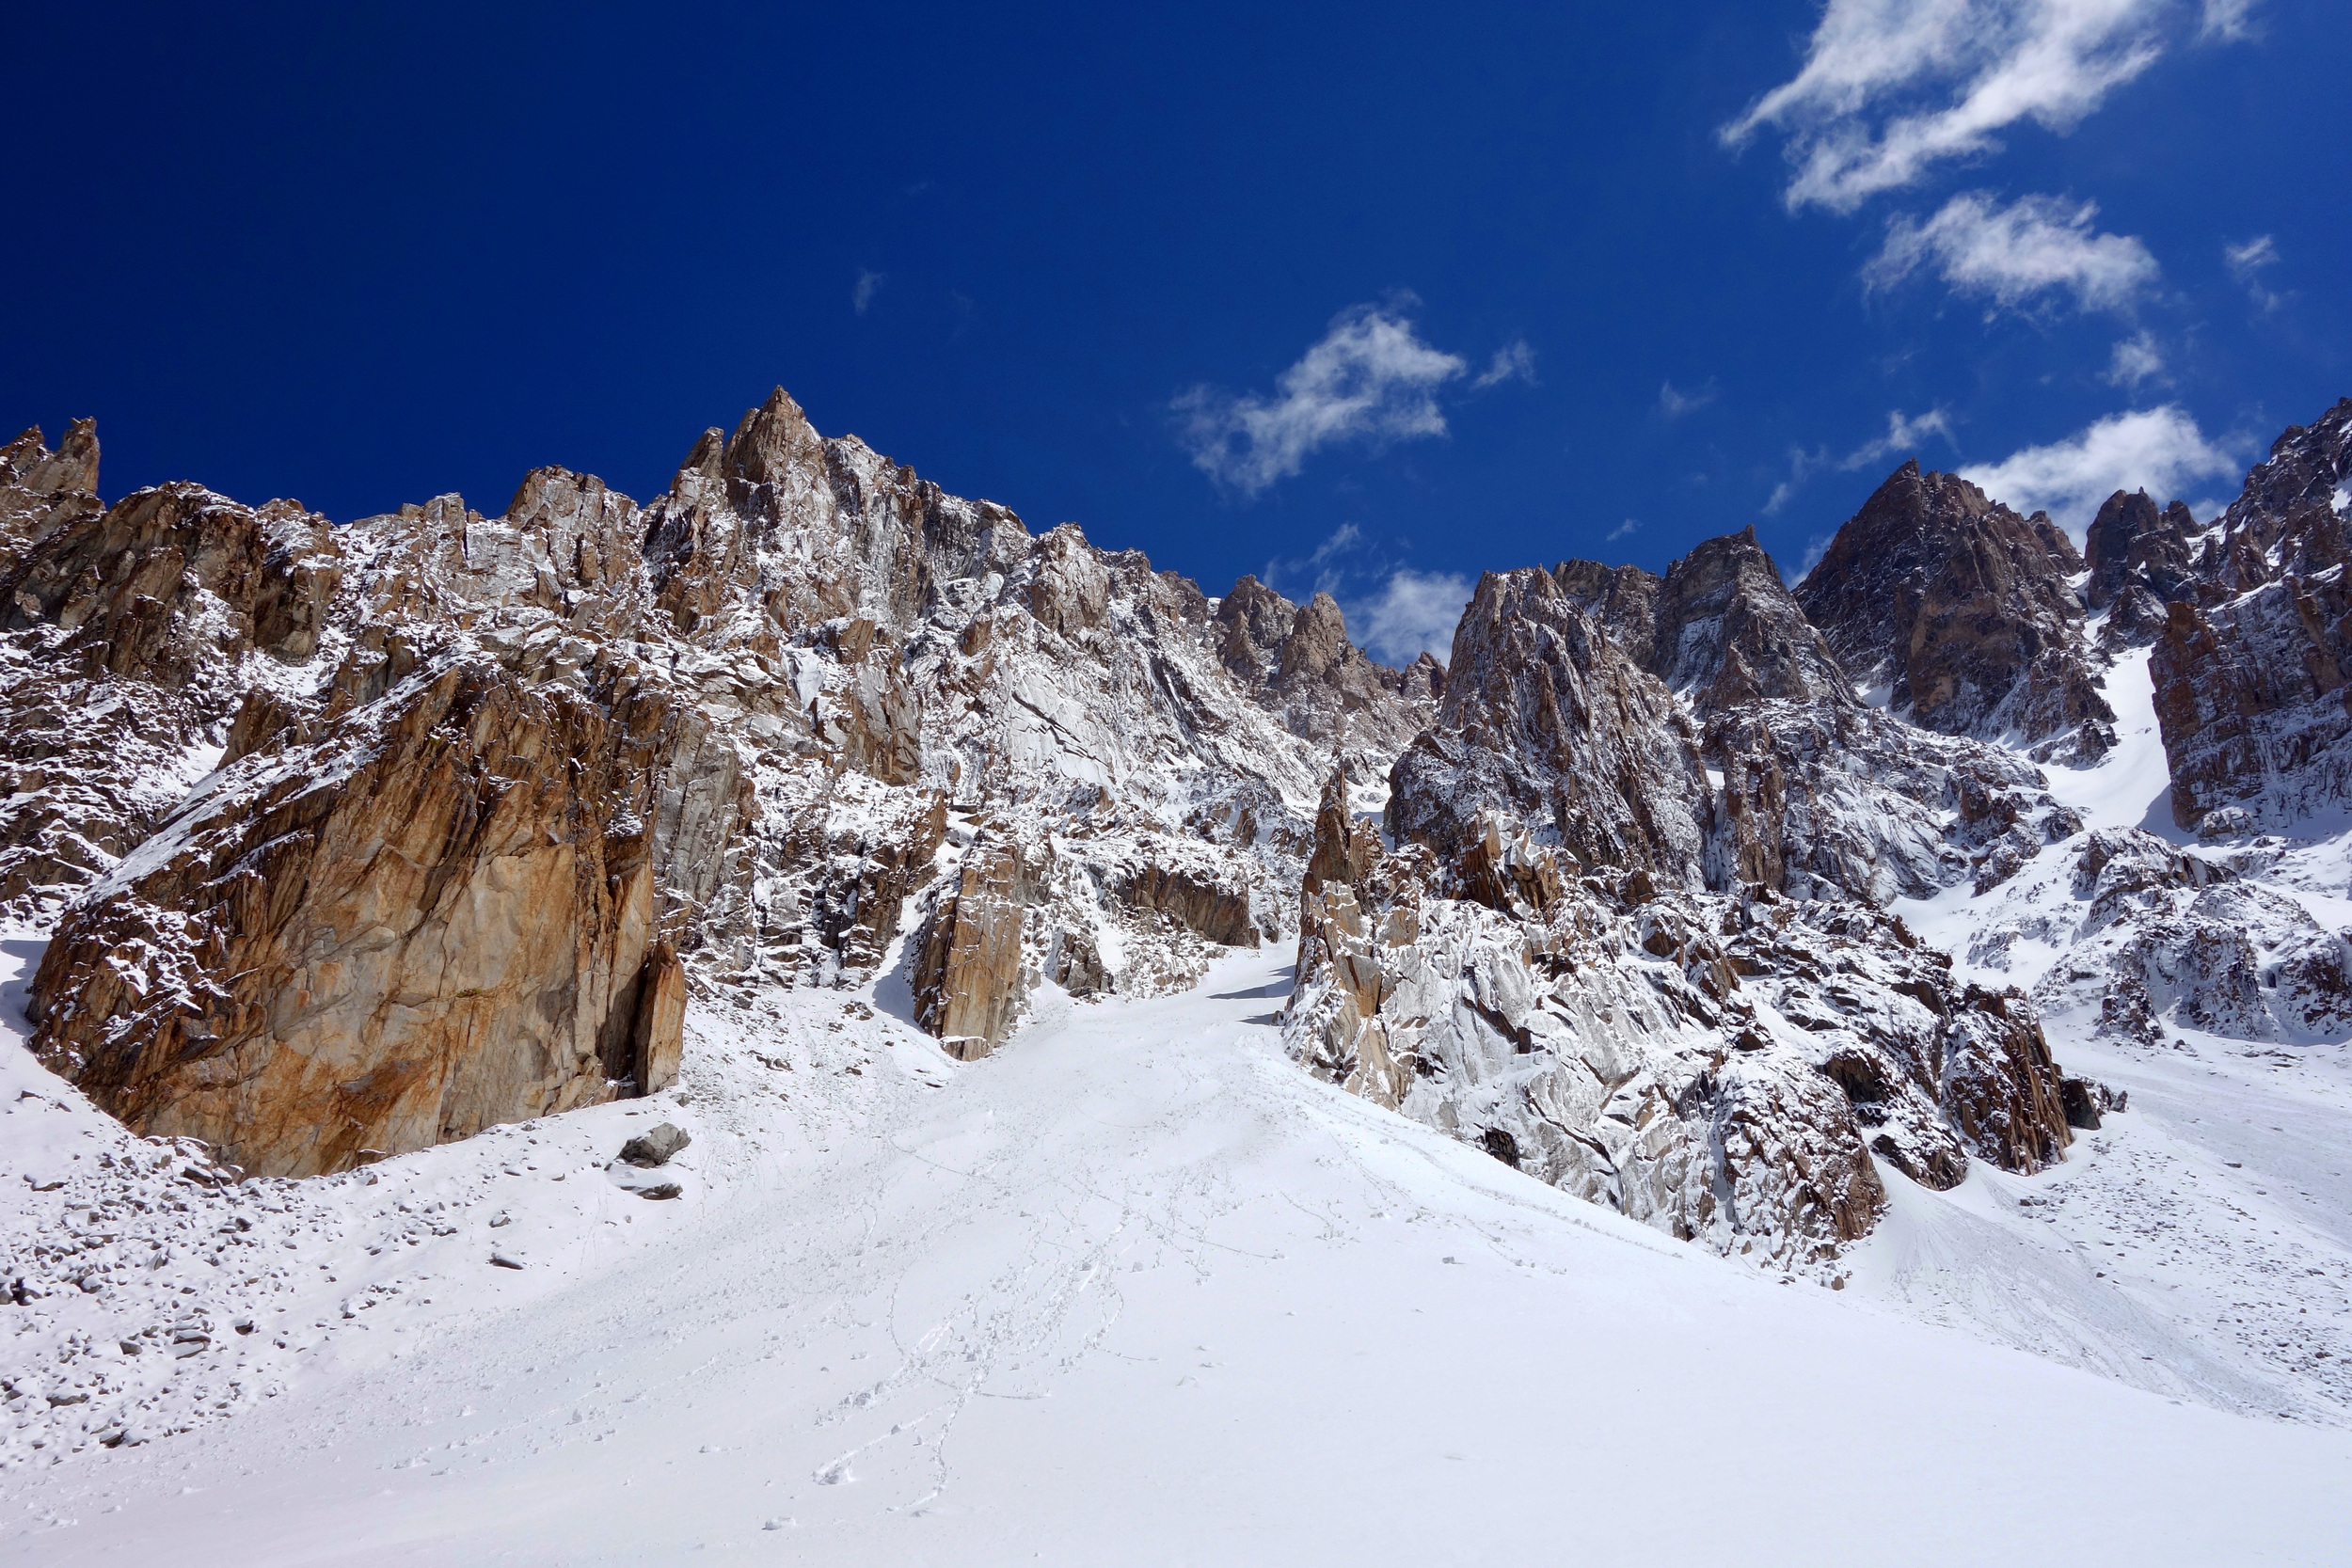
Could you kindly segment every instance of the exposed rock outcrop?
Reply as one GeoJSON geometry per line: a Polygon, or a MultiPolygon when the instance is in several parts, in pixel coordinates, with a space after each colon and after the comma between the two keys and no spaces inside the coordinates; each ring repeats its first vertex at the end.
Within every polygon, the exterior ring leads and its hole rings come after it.
{"type": "Polygon", "coordinates": [[[851,438],[824,440],[784,393],[696,442],[668,491],[644,509],[589,476],[538,469],[496,518],[448,496],[336,530],[286,502],[253,511],[184,484],[97,505],[95,436],[83,426],[54,454],[32,434],[7,448],[0,487],[8,767],[0,896],[37,913],[73,898],[42,976],[40,1050],[139,1128],[207,1138],[254,1168],[294,1175],[670,1081],[689,985],[857,983],[902,954],[928,1023],[974,1055],[1001,1043],[1048,980],[1086,995],[1187,985],[1219,945],[1258,943],[1292,916],[1286,887],[1309,846],[1316,782],[1335,751],[1376,777],[1432,706],[1434,667],[1385,672],[1348,643],[1335,605],[1287,606],[1268,669],[1236,676],[1219,654],[1232,638],[1196,585],[1065,527],[1035,539],[1006,508],[949,496],[851,438]]]}
{"type": "Polygon", "coordinates": [[[1597,619],[1633,661],[1690,701],[1701,716],[1764,700],[1791,700],[1848,709],[1859,705],[1851,683],[1821,635],[1807,620],[1751,530],[1704,542],[1671,565],[1662,579],[1630,566],[1611,570],[1584,561],[1565,562],[1553,572],[1565,591],[1597,619]]]}
{"type": "Polygon", "coordinates": [[[2088,532],[2085,558],[2090,573],[2084,594],[2090,609],[2107,612],[2101,641],[2108,648],[2143,645],[2163,631],[2166,603],[2192,593],[2196,576],[2196,550],[2192,542],[2200,531],[2186,504],[2176,500],[2161,511],[2144,490],[2132,493],[2117,491],[2102,506],[2088,532]]]}
{"type": "Polygon", "coordinates": [[[2171,810],[2178,825],[2215,834],[2288,826],[2352,796],[2352,597],[2344,581],[2352,544],[2352,398],[2310,427],[2291,427],[2254,470],[2199,560],[2194,600],[2169,604],[2149,667],[2172,783],[2171,810]]]}
{"type": "Polygon", "coordinates": [[[1697,886],[1702,880],[1711,807],[1693,731],[1662,684],[1637,666],[1549,571],[1527,569],[1484,576],[1456,632],[1438,721],[1397,760],[1386,819],[1396,837],[1428,845],[1442,858],[1456,858],[1483,834],[1482,814],[1501,807],[1565,849],[1579,866],[1643,870],[1668,885],[1697,886]]]}
{"type": "Polygon", "coordinates": [[[1327,783],[1303,886],[1300,962],[1285,1029],[1293,1053],[1320,1076],[1480,1145],[1525,1171],[1685,1238],[1788,1267],[1834,1272],[1839,1247],[1869,1230],[1885,1200],[1877,1160],[1937,1188],[1959,1182],[1971,1157],[2026,1172],[2053,1162],[2069,1138],[2058,1071],[2029,1001],[1964,985],[1874,903],[2002,876],[2076,827],[2025,759],[1974,740],[1922,732],[1862,704],[1751,536],[1706,544],[1662,577],[1581,562],[1486,578],[1458,630],[1439,722],[1397,761],[1386,816],[1397,851],[1352,817],[1343,778],[1327,783]]]}
{"type": "Polygon", "coordinates": [[[1444,682],[1444,671],[1424,654],[1405,671],[1381,667],[1348,641],[1343,612],[1328,594],[1319,592],[1301,607],[1249,576],[1244,576],[1216,604],[1214,620],[1218,656],[1227,670],[1258,703],[1279,715],[1289,731],[1338,756],[1359,788],[1384,789],[1387,765],[1432,720],[1444,682]]]}
{"type": "Polygon", "coordinates": [[[1701,722],[1700,748],[1715,798],[1706,866],[1706,884],[1720,891],[1757,884],[1803,897],[1845,895],[1882,905],[1898,896],[1925,896],[1956,881],[1995,882],[2041,847],[2077,830],[2074,817],[2049,798],[2037,768],[2006,748],[1921,730],[1865,705],[1750,531],[1702,543],[1660,578],[1631,566],[1607,570],[1588,562],[1566,562],[1553,573],[1634,660],[1685,697],[1701,722]]]}
{"type": "Polygon", "coordinates": [[[2114,714],[2098,689],[2082,630],[2083,608],[2067,580],[2084,567],[2071,542],[2042,514],[2024,518],[1955,474],[1923,472],[1915,459],[1900,467],[1839,531],[1795,593],[1798,603],[1854,680],[1883,693],[1883,706],[1927,729],[1992,741],[2014,736],[2042,759],[2093,758],[2111,745],[2114,714]]]}
{"type": "Polygon", "coordinates": [[[216,758],[220,728],[250,691],[301,685],[292,670],[316,654],[341,575],[339,545],[322,520],[283,500],[249,509],[188,483],[141,491],[106,509],[94,497],[99,446],[86,420],[50,455],[31,431],[8,449],[0,483],[0,914],[43,919],[151,833],[216,758]]]}
{"type": "Polygon", "coordinates": [[[1582,875],[1576,861],[1496,813],[1453,863],[1422,843],[1391,856],[1365,828],[1348,825],[1343,783],[1333,781],[1304,893],[1298,980],[1284,1024],[1293,1053],[1321,1077],[1474,1143],[1526,1172],[1677,1236],[1782,1266],[1833,1273],[1840,1246],[1869,1230],[1885,1200],[1874,1155],[1930,1186],[1954,1185],[1973,1155],[2019,1171],[2048,1164],[2069,1141],[2058,1073],[2026,1001],[1954,985],[1946,958],[1918,947],[1898,923],[1859,904],[1788,901],[1761,891],[1724,896],[1661,888],[1644,871],[1582,875]]]}
{"type": "Polygon", "coordinates": [[[40,1054],[119,1117],[154,1133],[199,1137],[256,1174],[308,1175],[611,1097],[627,1079],[646,1089],[676,1061],[683,1002],[674,957],[658,951],[651,834],[665,705],[613,669],[585,701],[555,688],[532,689],[497,665],[469,661],[413,677],[338,718],[310,748],[234,767],[102,882],[58,932],[35,981],[40,1054]]]}

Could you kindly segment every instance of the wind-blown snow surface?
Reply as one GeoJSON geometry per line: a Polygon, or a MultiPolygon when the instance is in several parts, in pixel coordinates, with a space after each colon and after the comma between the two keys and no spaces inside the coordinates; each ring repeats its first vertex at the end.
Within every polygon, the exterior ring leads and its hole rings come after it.
{"type": "Polygon", "coordinates": [[[2342,1561],[2352,1434],[2217,1413],[1756,1275],[1519,1177],[1480,1152],[1312,1081],[1284,1060],[1269,1017],[1289,987],[1285,954],[1234,956],[1187,995],[1087,1006],[1049,999],[1011,1050],[965,1067],[864,998],[807,990],[693,1011],[683,1088],[390,1160],[355,1176],[215,1191],[173,1170],[97,1180],[70,1167],[142,1150],[6,1041],[6,1222],[12,1245],[87,1223],[97,1193],[143,1194],[149,1212],[114,1202],[98,1290],[34,1300],[6,1352],[10,1376],[67,1387],[110,1357],[144,1368],[147,1405],[48,1422],[41,1450],[10,1438],[4,1555],[40,1563],[636,1563],[688,1560],[843,1563],[1429,1562],[1581,1560],[1679,1562],[2342,1561]],[[607,1180],[602,1163],[657,1117],[689,1127],[680,1200],[649,1203],[607,1180]],[[185,1357],[109,1347],[168,1315],[213,1325],[185,1357]],[[174,1225],[192,1234],[151,1269],[128,1255],[174,1225]],[[70,1330],[90,1347],[61,1369],[41,1358],[70,1330]]]}
{"type": "MultiPolygon", "coordinates": [[[[2232,1037],[2165,1017],[2160,1045],[2098,1033],[2099,1008],[2056,1005],[2045,995],[2042,1011],[2055,1057],[2068,1069],[2129,1092],[2129,1110],[2079,1135],[2063,1166],[2026,1179],[1977,1166],[1954,1193],[1932,1195],[1886,1171],[1894,1210],[1852,1255],[1856,1287],[1910,1313],[2155,1390],[2231,1409],[2343,1425],[2352,1422],[2352,1040],[2292,1030],[2265,1040],[2232,1037]]],[[[1977,896],[1967,885],[1895,906],[1921,936],[1952,953],[1960,978],[2028,988],[2091,949],[2075,933],[2090,902],[2074,873],[2090,833],[2137,828],[2302,905],[2328,933],[2352,927],[2352,838],[2335,823],[2305,824],[2307,837],[2200,846],[2171,823],[2167,769],[2143,648],[2119,656],[2106,679],[2119,742],[2093,768],[2048,768],[2052,794],[2083,816],[2086,832],[2048,847],[2000,886],[1977,896]],[[2006,968],[1971,960],[1971,953],[1997,952],[2006,968]],[[1989,946],[1985,932],[2018,936],[1989,946]]],[[[2338,1554],[2352,1561],[2352,1524],[2338,1554]]]]}

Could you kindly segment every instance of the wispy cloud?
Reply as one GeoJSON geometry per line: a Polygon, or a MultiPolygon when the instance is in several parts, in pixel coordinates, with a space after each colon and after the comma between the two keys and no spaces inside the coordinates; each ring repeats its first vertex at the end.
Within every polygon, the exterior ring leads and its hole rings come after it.
{"type": "Polygon", "coordinates": [[[1304,576],[1313,584],[1308,591],[1337,593],[1348,574],[1341,565],[1342,559],[1364,547],[1364,534],[1354,522],[1343,522],[1304,558],[1269,558],[1263,571],[1263,579],[1270,586],[1295,585],[1304,576]]]}
{"type": "Polygon", "coordinates": [[[2101,378],[2110,385],[2128,389],[2135,389],[2147,384],[2169,385],[2164,356],[2151,331],[2143,330],[2134,336],[2117,342],[2113,347],[2109,367],[2101,378]]]}
{"type": "Polygon", "coordinates": [[[1442,663],[1450,657],[1453,636],[1473,588],[1467,577],[1451,573],[1426,573],[1402,566],[1393,572],[1373,596],[1343,606],[1343,612],[1357,642],[1377,659],[1393,666],[1409,663],[1426,650],[1442,663]]]}
{"type": "Polygon", "coordinates": [[[1639,531],[1641,525],[1637,519],[1629,517],[1604,536],[1605,542],[1613,543],[1629,536],[1639,531]]]}
{"type": "Polygon", "coordinates": [[[2261,273],[2279,262],[2280,258],[2273,235],[2264,234],[2238,245],[2224,245],[2224,261],[2230,274],[2246,291],[2258,309],[2266,313],[2278,309],[2285,301],[2285,296],[2269,289],[2262,280],[2261,273]]]}
{"type": "Polygon", "coordinates": [[[1883,463],[1892,456],[1915,454],[1931,436],[1939,436],[1957,449],[1948,411],[1939,405],[1915,418],[1896,409],[1887,413],[1885,433],[1865,442],[1840,457],[1833,457],[1826,445],[1810,450],[1792,448],[1788,453],[1789,475],[1776,484],[1761,510],[1768,515],[1779,514],[1815,474],[1834,468],[1846,473],[1883,463]]]}
{"type": "Polygon", "coordinates": [[[1863,272],[1867,286],[1886,289],[1925,267],[1957,292],[1979,295],[2013,309],[2048,291],[2067,291],[2080,309],[2124,309],[2157,281],[2160,268],[2138,238],[2094,231],[2095,202],[2074,204],[2048,196],[2026,196],[2004,207],[1986,192],[1957,195],[1924,223],[1903,214],[1891,221],[1884,247],[1863,272]]]}
{"type": "Polygon", "coordinates": [[[2251,16],[2257,0],[2202,0],[2200,40],[2226,42],[2245,40],[2256,37],[2260,30],[2251,16]]]}
{"type": "Polygon", "coordinates": [[[886,280],[887,275],[881,272],[860,269],[852,292],[853,311],[861,317],[866,313],[881,287],[886,280]]]}
{"type": "Polygon", "coordinates": [[[2192,417],[2174,404],[2104,418],[2066,439],[2022,450],[1998,462],[1962,467],[1959,474],[2021,512],[2046,511],[2079,542],[2100,504],[2114,491],[2145,488],[2160,501],[2179,497],[2191,482],[2236,477],[2245,458],[2243,444],[2234,437],[2207,438],[2192,417]]]}
{"type": "Polygon", "coordinates": [[[1486,370],[1481,372],[1472,382],[1473,388],[1483,389],[1510,380],[1520,380],[1532,385],[1535,383],[1534,349],[1522,339],[1516,339],[1495,352],[1486,370]]]}
{"type": "Polygon", "coordinates": [[[1219,483],[1249,497],[1299,471],[1308,456],[1326,446],[1351,441],[1375,443],[1444,436],[1448,430],[1437,390],[1468,372],[1466,360],[1424,342],[1403,311],[1411,302],[1408,297],[1386,306],[1357,306],[1335,316],[1326,335],[1278,378],[1274,394],[1234,394],[1204,386],[1191,388],[1172,402],[1179,436],[1196,466],[1219,483]]]}
{"type": "Polygon", "coordinates": [[[1883,462],[1891,456],[1915,454],[1930,436],[1939,436],[1957,450],[1947,411],[1939,405],[1917,417],[1907,417],[1898,409],[1888,413],[1886,429],[1883,435],[1863,444],[1838,461],[1837,467],[1842,471],[1856,471],[1883,462]]]}
{"type": "MultiPolygon", "coordinates": [[[[1739,148],[1768,128],[1781,132],[1793,171],[1785,197],[1791,211],[1811,205],[1850,212],[1876,194],[1907,186],[1943,162],[1983,154],[1997,148],[1996,134],[2025,119],[2064,133],[2099,106],[2110,90],[2142,73],[2163,52],[2175,0],[1827,0],[1797,76],[1768,92],[1720,132],[1724,143],[1739,148]]],[[[2232,0],[2206,0],[2205,28],[2228,27],[2232,0]]]]}
{"type": "Polygon", "coordinates": [[[1667,420],[1675,420],[1703,408],[1715,402],[1718,396],[1718,385],[1711,376],[1702,387],[1687,392],[1676,388],[1670,380],[1662,382],[1658,398],[1658,411],[1667,420]]]}

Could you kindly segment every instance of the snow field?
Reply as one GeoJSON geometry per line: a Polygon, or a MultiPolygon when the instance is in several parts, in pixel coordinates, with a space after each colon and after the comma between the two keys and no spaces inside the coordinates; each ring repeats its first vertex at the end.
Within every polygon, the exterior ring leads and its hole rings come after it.
{"type": "MultiPolygon", "coordinates": [[[[694,1008],[683,1090],[390,1160],[356,1177],[301,1185],[304,1240],[279,1296],[191,1257],[146,1275],[191,1281],[222,1313],[281,1302],[305,1324],[232,1425],[17,1465],[0,1558],[27,1561],[638,1563],[687,1556],[836,1563],[1482,1562],[1500,1557],[1954,1564],[2057,1554],[2092,1562],[2340,1561],[2345,1432],[2239,1418],[2131,1388],[1719,1260],[1516,1175],[1483,1153],[1313,1082],[1285,1061],[1265,1015],[1288,988],[1286,953],[1235,955],[1187,995],[1074,1006],[1050,991],[1013,1050],[964,1067],[860,996],[806,990],[694,1008]],[[684,1198],[648,1203],[605,1179],[601,1163],[652,1116],[692,1131],[684,1198]],[[403,1293],[347,1321],[313,1305],[396,1275],[403,1293]],[[423,1197],[453,1235],[409,1225],[423,1197]]],[[[160,1298],[135,1279],[69,1303],[87,1326],[153,1317],[160,1298]]],[[[10,1042],[9,1090],[44,1080],[10,1042]]],[[[96,1143],[88,1111],[39,1113],[96,1143]]]]}

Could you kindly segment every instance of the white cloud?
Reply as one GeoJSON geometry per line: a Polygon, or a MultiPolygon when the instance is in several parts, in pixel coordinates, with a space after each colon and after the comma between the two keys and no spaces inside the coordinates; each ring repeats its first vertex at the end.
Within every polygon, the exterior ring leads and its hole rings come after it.
{"type": "Polygon", "coordinates": [[[1613,543],[1629,536],[1638,531],[1641,525],[1637,519],[1628,517],[1619,525],[1605,535],[1605,542],[1613,543]]]}
{"type": "Polygon", "coordinates": [[[2114,345],[2109,367],[2101,378],[2110,385],[2130,389],[2151,383],[2161,385],[2169,384],[2163,355],[2152,333],[2144,329],[2131,338],[2121,341],[2114,345]]]}
{"type": "Polygon", "coordinates": [[[887,275],[880,272],[861,269],[852,291],[852,303],[855,313],[860,316],[866,314],[887,275]]]}
{"type": "Polygon", "coordinates": [[[1693,391],[1687,392],[1677,389],[1670,381],[1662,382],[1658,400],[1659,412],[1670,420],[1703,408],[1713,403],[1718,395],[1717,384],[1711,376],[1706,384],[1693,391]]]}
{"type": "Polygon", "coordinates": [[[1887,414],[1885,434],[1865,442],[1842,457],[1834,459],[1826,447],[1789,449],[1789,476],[1776,484],[1761,510],[1770,516],[1782,511],[1814,474],[1833,467],[1840,471],[1857,471],[1899,453],[1912,456],[1931,436],[1939,436],[1956,447],[1948,411],[1939,405],[1915,418],[1894,409],[1887,414]]]}
{"type": "Polygon", "coordinates": [[[1472,388],[1482,389],[1510,380],[1521,380],[1533,385],[1536,380],[1534,370],[1534,353],[1525,340],[1516,339],[1495,352],[1487,369],[1473,379],[1472,388]]]}
{"type": "Polygon", "coordinates": [[[2160,268],[2138,238],[2093,231],[2096,203],[2073,204],[2048,196],[2026,196],[2005,207],[1981,192],[1956,196],[1924,224],[1905,214],[1891,220],[1884,248],[1864,270],[1865,281],[1873,288],[1889,287],[1925,266],[1956,291],[1988,297],[2011,309],[2050,289],[2071,291],[2079,309],[2123,309],[2157,280],[2160,268]]]}
{"type": "Polygon", "coordinates": [[[1836,465],[1842,471],[1855,471],[1882,462],[1892,455],[1914,455],[1931,435],[1938,436],[1956,447],[1947,411],[1940,406],[1915,418],[1907,418],[1899,409],[1888,413],[1886,434],[1858,447],[1836,465]]]}
{"type": "Polygon", "coordinates": [[[2243,286],[2258,308],[2265,312],[2276,310],[2284,301],[2284,296],[2267,288],[2261,280],[2261,273],[2280,260],[2272,235],[2264,234],[2239,245],[2224,245],[2225,264],[2232,277],[2243,286]]]}
{"type": "Polygon", "coordinates": [[[2186,482],[2237,476],[2244,459],[2234,439],[2208,439],[2186,411],[2170,404],[2107,417],[2065,440],[2020,451],[1996,463],[1962,467],[1959,474],[2024,514],[2044,509],[2080,543],[2098,506],[2114,491],[2145,488],[2161,502],[2180,496],[2186,482]]]}
{"type": "Polygon", "coordinates": [[[1336,594],[1349,574],[1339,565],[1340,559],[1359,549],[1363,544],[1363,532],[1354,522],[1343,522],[1304,558],[1269,558],[1263,571],[1263,581],[1279,589],[1286,582],[1293,583],[1301,573],[1311,573],[1312,587],[1305,592],[1327,592],[1336,594]]]}
{"type": "Polygon", "coordinates": [[[1345,617],[1355,641],[1375,658],[1393,666],[1406,665],[1426,650],[1442,662],[1449,658],[1453,636],[1473,588],[1467,577],[1450,573],[1423,573],[1405,566],[1396,570],[1374,597],[1344,607],[1345,617]]]}
{"type": "Polygon", "coordinates": [[[2200,39],[2227,42],[2245,40],[2256,36],[2257,28],[2250,16],[2257,0],[2202,0],[2200,39]]]}
{"type": "MultiPolygon", "coordinates": [[[[1738,148],[1768,127],[1783,131],[1794,172],[1785,197],[1792,211],[1811,204],[1849,212],[1875,194],[1910,185],[1939,162],[1994,150],[1995,133],[2025,119],[2062,133],[2097,108],[2109,91],[2141,73],[2161,55],[2175,0],[1828,0],[1798,75],[1765,95],[1719,133],[1726,144],[1738,148]]],[[[2209,22],[2231,0],[2208,0],[2209,22]]]]}
{"type": "Polygon", "coordinates": [[[1248,497],[1299,472],[1306,458],[1323,446],[1352,440],[1378,442],[1443,436],[1448,429],[1435,392],[1469,369],[1463,358],[1427,345],[1397,308],[1365,305],[1335,316],[1326,336],[1278,378],[1275,395],[1233,394],[1201,385],[1173,400],[1181,437],[1198,468],[1248,497]]]}

